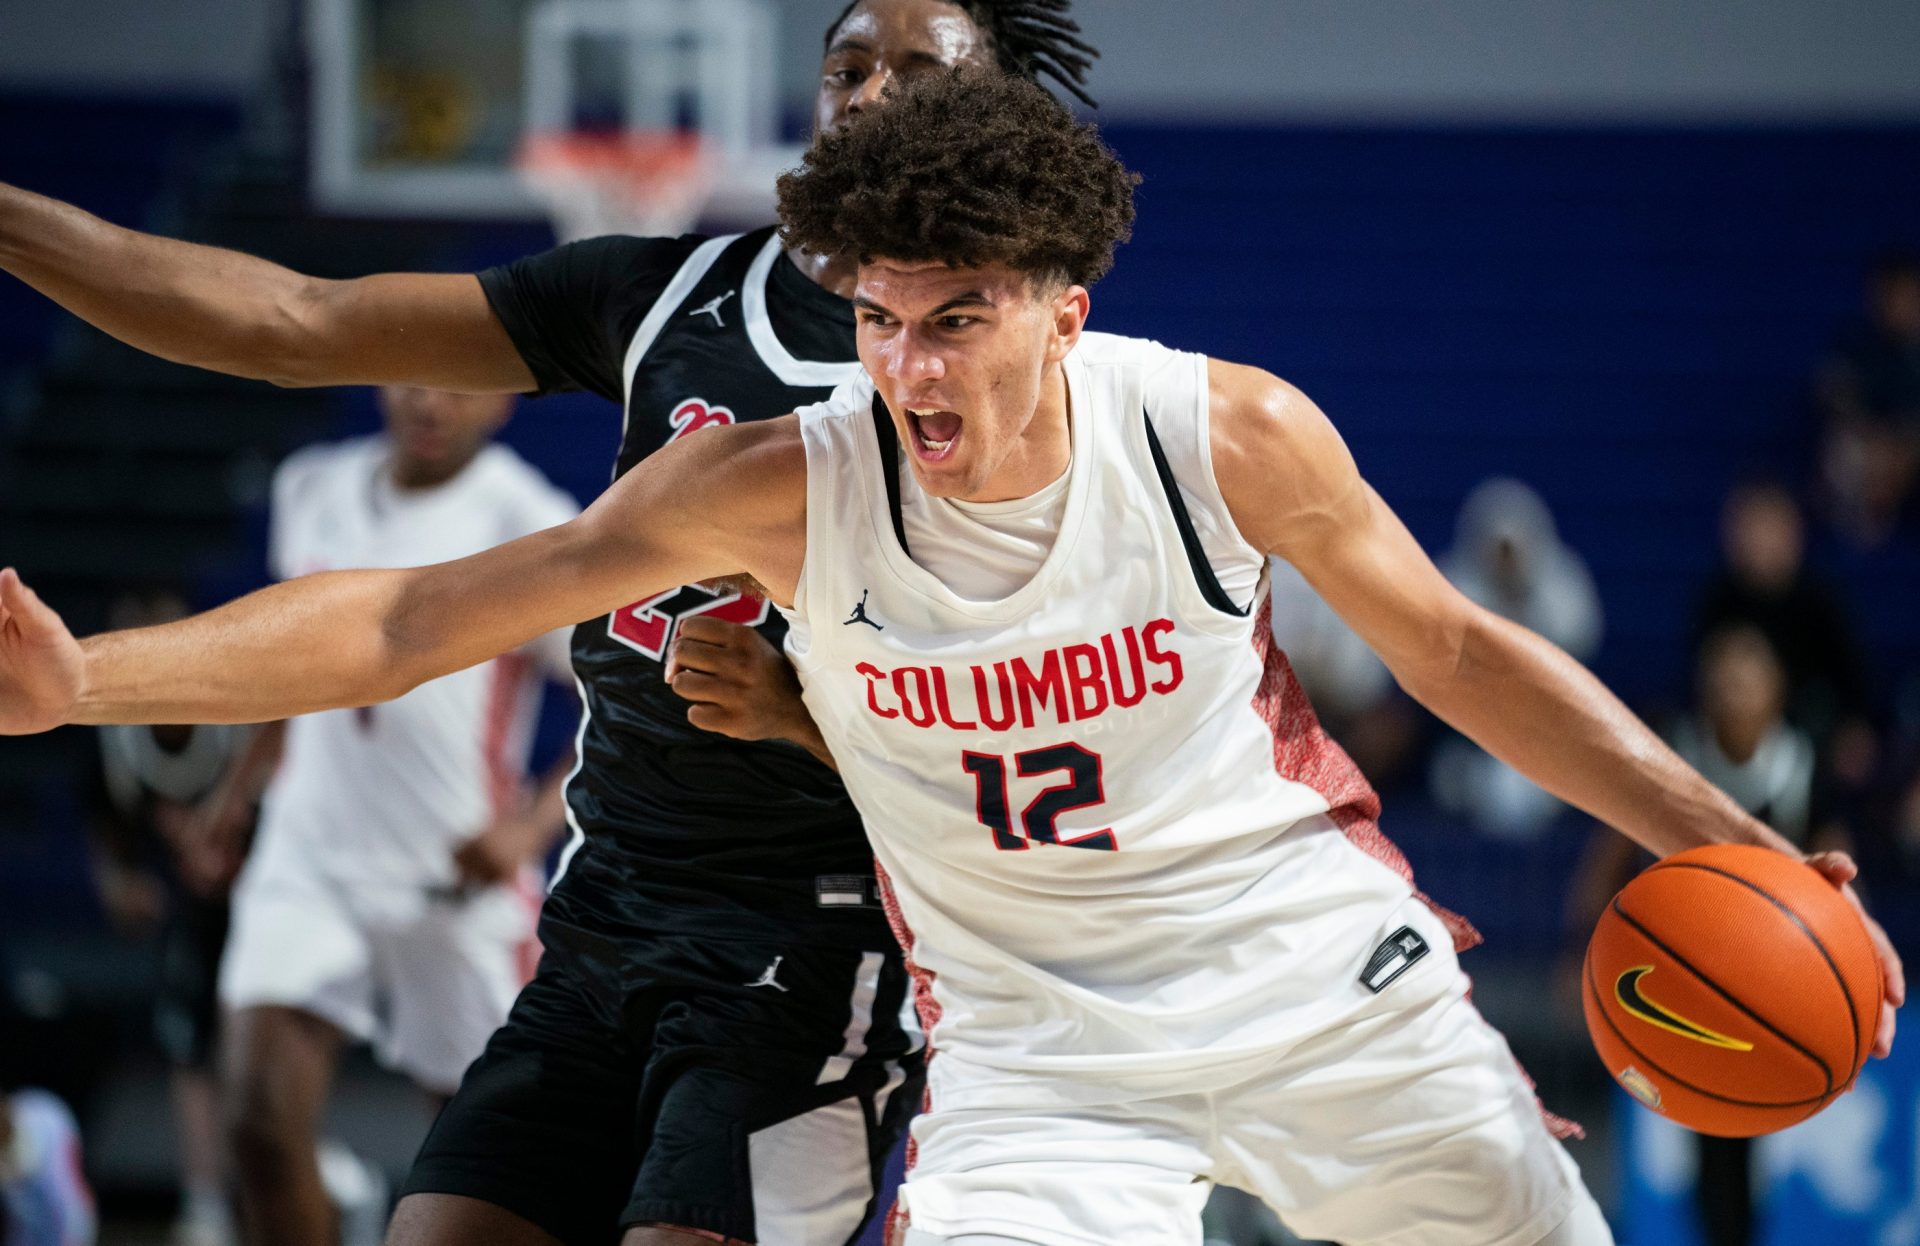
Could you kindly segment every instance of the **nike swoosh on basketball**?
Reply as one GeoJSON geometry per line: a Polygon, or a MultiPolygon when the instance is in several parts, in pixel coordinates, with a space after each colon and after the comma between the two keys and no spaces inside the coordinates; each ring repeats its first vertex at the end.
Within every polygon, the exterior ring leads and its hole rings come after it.
{"type": "Polygon", "coordinates": [[[1684,1018],[1650,999],[1641,991],[1641,980],[1654,972],[1655,966],[1642,965],[1625,970],[1616,981],[1616,998],[1622,1008],[1635,1017],[1657,1027],[1695,1041],[1730,1050],[1744,1052],[1753,1050],[1753,1043],[1736,1039],[1684,1018]]]}

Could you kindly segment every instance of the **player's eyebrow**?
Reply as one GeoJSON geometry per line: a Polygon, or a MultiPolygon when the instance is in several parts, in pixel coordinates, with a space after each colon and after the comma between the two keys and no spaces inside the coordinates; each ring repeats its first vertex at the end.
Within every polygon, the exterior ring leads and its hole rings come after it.
{"type": "MultiPolygon", "coordinates": [[[[976,290],[967,292],[946,301],[924,314],[926,318],[936,318],[960,307],[975,306],[994,307],[993,302],[982,292],[976,290]]],[[[894,312],[869,298],[856,294],[851,301],[855,308],[891,317],[898,318],[894,312]]]]}
{"type": "Polygon", "coordinates": [[[969,291],[939,305],[927,314],[929,318],[941,316],[959,307],[968,306],[982,306],[991,308],[994,304],[985,293],[978,291],[969,291]]]}
{"type": "Polygon", "coordinates": [[[842,52],[855,51],[872,52],[872,44],[856,36],[848,36],[835,41],[827,50],[826,55],[831,56],[842,52]]]}

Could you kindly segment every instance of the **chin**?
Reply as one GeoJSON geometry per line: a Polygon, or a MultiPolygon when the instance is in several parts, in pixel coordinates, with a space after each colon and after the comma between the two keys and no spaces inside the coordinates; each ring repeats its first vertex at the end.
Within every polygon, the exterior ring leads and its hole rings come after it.
{"type": "Polygon", "coordinates": [[[918,483],[927,495],[941,498],[966,497],[976,486],[970,475],[965,469],[929,471],[924,464],[914,460],[911,465],[918,483]]]}

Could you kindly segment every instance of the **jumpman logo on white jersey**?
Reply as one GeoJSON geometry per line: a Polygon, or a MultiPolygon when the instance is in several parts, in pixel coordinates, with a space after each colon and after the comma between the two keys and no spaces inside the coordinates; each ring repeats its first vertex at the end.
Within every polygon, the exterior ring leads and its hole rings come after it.
{"type": "Polygon", "coordinates": [[[750,988],[766,986],[771,986],[782,992],[787,992],[788,988],[777,981],[775,976],[784,957],[777,955],[757,980],[743,984],[750,988]]]}
{"type": "Polygon", "coordinates": [[[715,321],[716,327],[724,327],[724,322],[720,309],[722,304],[728,299],[734,296],[735,290],[728,290],[705,304],[690,311],[688,316],[711,315],[715,321]]]}

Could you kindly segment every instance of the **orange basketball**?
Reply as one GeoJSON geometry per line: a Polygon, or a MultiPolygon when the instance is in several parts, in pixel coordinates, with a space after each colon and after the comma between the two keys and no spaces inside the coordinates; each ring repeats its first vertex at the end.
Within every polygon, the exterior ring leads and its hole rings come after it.
{"type": "Polygon", "coordinates": [[[1616,1080],[1645,1105],[1691,1130],[1722,1136],[1755,1136],[1810,1118],[1852,1085],[1871,1048],[1882,999],[1882,975],[1865,925],[1849,901],[1815,870],[1781,853],[1753,846],[1715,845],[1681,852],[1648,868],[1614,897],[1592,936],[1583,970],[1583,997],[1587,1024],[1600,1057],[1616,1080]]]}

